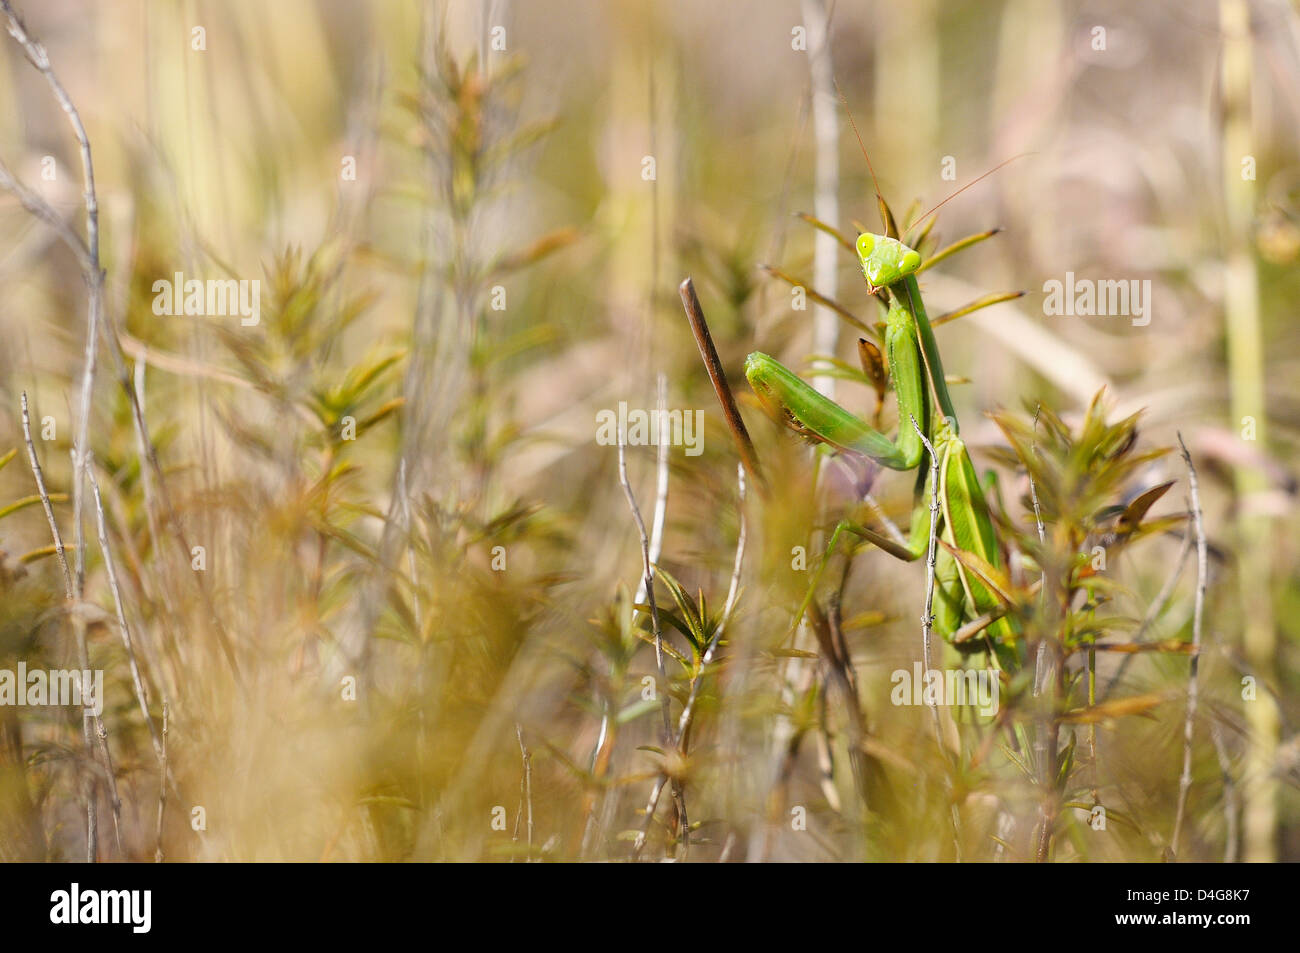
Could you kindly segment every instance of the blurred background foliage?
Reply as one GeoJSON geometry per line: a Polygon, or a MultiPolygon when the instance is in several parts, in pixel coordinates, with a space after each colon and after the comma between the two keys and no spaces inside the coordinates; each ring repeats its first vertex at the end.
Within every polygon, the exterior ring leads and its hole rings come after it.
{"type": "MultiPolygon", "coordinates": [[[[1173,447],[1181,431],[1197,464],[1211,560],[1183,859],[1300,859],[1300,591],[1296,501],[1300,356],[1300,19],[1284,0],[1113,2],[761,2],[186,2],[48,0],[22,10],[87,122],[97,174],[108,298],[186,541],[205,548],[201,571],[180,558],[170,524],[153,525],[127,398],[106,359],[96,384],[91,439],[114,554],[155,722],[167,706],[167,807],[159,830],[160,767],[136,701],[93,528],[86,607],[92,664],[105,670],[122,857],[212,860],[559,860],[675,856],[699,860],[1032,859],[1042,786],[989,725],[961,723],[955,760],[933,743],[925,710],[890,705],[890,673],[918,660],[924,572],[866,551],[845,566],[836,629],[784,637],[807,578],[790,564],[849,503],[847,483],[829,478],[815,495],[809,452],[741,400],[774,491],[745,501],[748,549],[719,655],[704,667],[697,644],[721,623],[741,520],[732,447],[674,289],[692,275],[733,383],[755,348],[806,369],[815,321],[760,264],[812,277],[815,232],[794,215],[813,211],[818,150],[835,152],[839,227],[877,223],[871,176],[840,109],[833,141],[817,134],[804,30],[829,13],[830,60],[890,204],[931,206],[1007,157],[1028,153],[943,208],[939,244],[994,226],[1003,232],[922,276],[932,317],[994,290],[1029,293],[940,328],[941,346],[977,467],[997,467],[1005,534],[1033,549],[1023,431],[1038,405],[1060,417],[1046,450],[1066,457],[1097,390],[1112,426],[1135,413],[1143,463],[1077,488],[1058,472],[1056,516],[1080,500],[1125,505],[1150,486],[1178,481],[1153,510],[1165,531],[1115,551],[1105,573],[1119,642],[1142,620],[1150,641],[1192,640],[1195,552],[1162,604],[1157,596],[1184,554],[1187,473],[1173,447]],[[617,450],[594,441],[599,409],[654,407],[662,374],[668,406],[705,412],[704,455],[671,452],[657,604],[671,645],[672,718],[698,693],[687,756],[663,750],[658,702],[643,695],[657,662],[637,599],[641,546],[619,482],[617,450]],[[1151,280],[1151,321],[1043,315],[1043,283],[1066,276],[1151,280]],[[261,280],[261,319],[155,316],[152,283],[174,276],[261,280]],[[669,792],[648,824],[645,801],[664,776],[690,810],[689,854],[669,792]]],[[[1099,655],[1099,683],[1158,703],[1073,729],[1046,857],[1063,860],[1152,860],[1168,856],[1182,766],[1187,654],[1099,655]],[[1108,808],[1104,831],[1088,824],[1094,803],[1108,808]]],[[[53,234],[7,195],[0,204],[0,451],[20,450],[0,472],[0,507],[35,492],[22,440],[18,392],[27,391],[50,490],[66,493],[85,330],[85,283],[53,234]]],[[[84,857],[83,784],[95,782],[101,860],[119,857],[103,763],[80,745],[75,710],[0,708],[0,858],[84,857]]],[[[66,607],[39,505],[0,516],[0,668],[73,665],[66,607]]],[[[77,147],[41,79],[7,41],[0,85],[0,158],[79,229],[83,218],[77,147]]],[[[629,482],[648,521],[658,496],[655,447],[627,448],[629,482]]],[[[845,306],[876,319],[847,256],[833,270],[845,306]]],[[[911,479],[881,476],[875,493],[895,519],[911,508],[911,479]]],[[[871,390],[840,382],[837,398],[866,416],[871,390]]],[[[836,356],[854,360],[847,327],[836,356]]],[[[54,503],[68,540],[71,508],[54,503]]]]}

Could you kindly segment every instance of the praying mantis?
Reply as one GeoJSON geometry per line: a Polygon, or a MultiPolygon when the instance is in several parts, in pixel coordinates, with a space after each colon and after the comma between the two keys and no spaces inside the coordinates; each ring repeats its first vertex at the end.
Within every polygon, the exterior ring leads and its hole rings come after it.
{"type": "MultiPolygon", "coordinates": [[[[885,235],[862,231],[853,246],[870,292],[889,300],[883,337],[885,364],[897,398],[899,425],[893,440],[815,389],[774,358],[757,350],[748,356],[743,370],[756,396],[768,412],[803,437],[896,471],[919,471],[908,538],[896,540],[849,519],[838,521],[793,623],[797,625],[814,596],[822,574],[844,533],[854,534],[901,560],[914,561],[930,555],[932,531],[943,545],[934,552],[934,626],[945,639],[964,651],[987,648],[1003,669],[1017,669],[1025,662],[1018,624],[995,583],[1002,574],[1001,552],[990,512],[966,446],[961,439],[935,335],[920,293],[916,275],[924,267],[921,254],[898,238],[894,220],[876,187],[885,235]],[[928,469],[921,466],[927,453],[933,453],[928,469]]],[[[872,362],[879,364],[879,351],[862,338],[859,343],[865,373],[872,362]]],[[[930,262],[992,234],[988,232],[959,242],[932,258],[930,262]]],[[[1016,295],[999,295],[973,304],[967,311],[1016,295]]],[[[920,226],[938,206],[916,223],[920,226]]]]}

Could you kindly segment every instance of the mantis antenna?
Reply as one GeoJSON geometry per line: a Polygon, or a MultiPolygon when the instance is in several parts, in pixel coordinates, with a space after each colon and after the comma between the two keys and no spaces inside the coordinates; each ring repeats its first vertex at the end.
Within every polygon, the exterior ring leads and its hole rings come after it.
{"type": "MultiPolygon", "coordinates": [[[[896,227],[886,206],[868,153],[846,98],[837,82],[833,81],[837,93],[844,108],[871,175],[876,196],[879,204],[882,221],[885,226],[888,237],[897,238],[896,227]]],[[[914,222],[912,227],[918,226],[935,213],[947,203],[965,191],[1010,163],[1033,154],[1033,152],[1024,152],[1008,158],[949,195],[922,215],[914,222]]]]}
{"type": "Polygon", "coordinates": [[[845,95],[839,87],[837,81],[833,81],[834,87],[844,108],[871,175],[880,215],[888,237],[898,238],[896,225],[880,190],[877,178],[867,150],[859,131],[845,95]]]}
{"type": "Polygon", "coordinates": [[[965,191],[1010,163],[1033,154],[1032,151],[1016,155],[1004,160],[994,167],[952,193],[917,219],[914,225],[919,225],[940,209],[945,204],[965,191]]]}

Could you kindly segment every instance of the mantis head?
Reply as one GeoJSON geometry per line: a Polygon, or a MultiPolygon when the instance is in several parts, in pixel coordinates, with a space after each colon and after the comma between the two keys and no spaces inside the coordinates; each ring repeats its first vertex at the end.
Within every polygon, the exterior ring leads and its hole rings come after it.
{"type": "Polygon", "coordinates": [[[921,255],[897,239],[878,234],[864,233],[857,238],[856,248],[866,280],[873,289],[890,285],[916,272],[921,263],[921,255]]]}

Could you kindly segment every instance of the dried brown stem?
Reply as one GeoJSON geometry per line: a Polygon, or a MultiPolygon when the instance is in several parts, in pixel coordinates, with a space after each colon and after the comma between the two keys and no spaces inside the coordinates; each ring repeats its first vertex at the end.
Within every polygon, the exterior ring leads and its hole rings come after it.
{"type": "Polygon", "coordinates": [[[679,293],[698,348],[743,462],[761,493],[766,493],[766,484],[760,468],[752,441],[738,410],[733,393],[729,385],[691,278],[687,277],[679,286],[679,293]]]}

